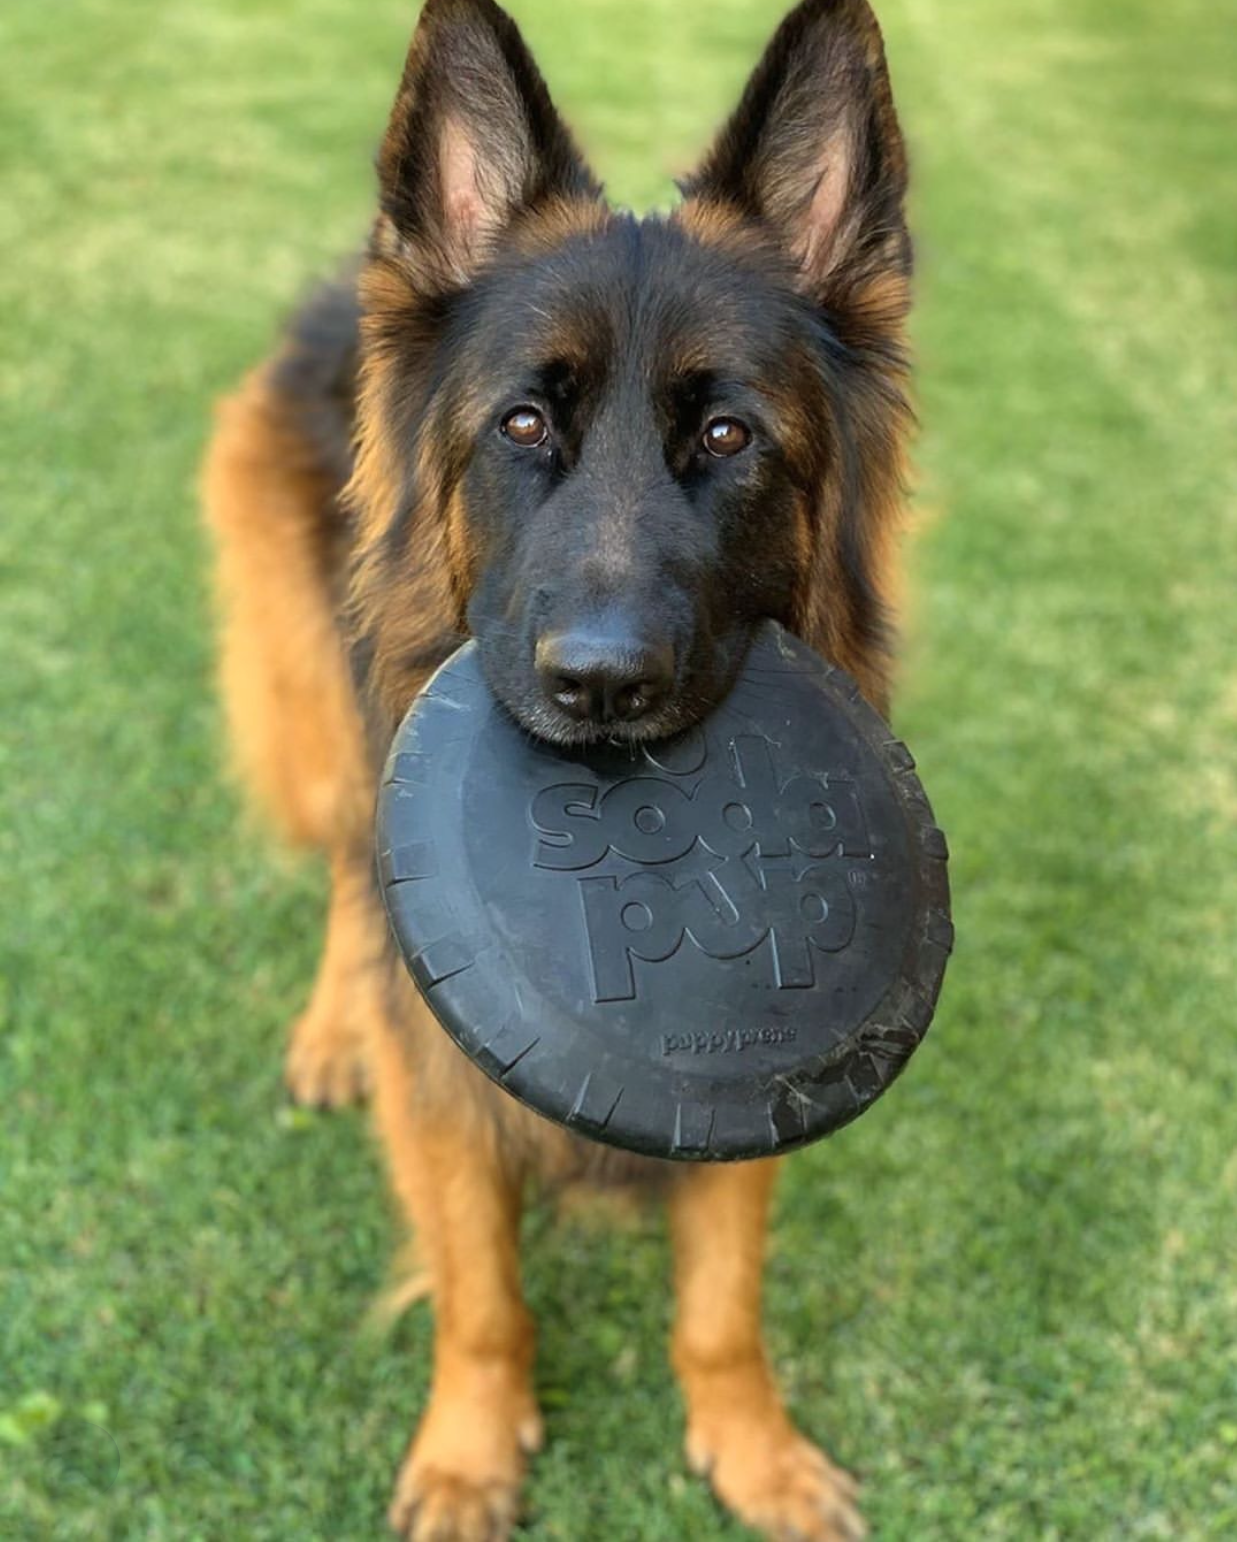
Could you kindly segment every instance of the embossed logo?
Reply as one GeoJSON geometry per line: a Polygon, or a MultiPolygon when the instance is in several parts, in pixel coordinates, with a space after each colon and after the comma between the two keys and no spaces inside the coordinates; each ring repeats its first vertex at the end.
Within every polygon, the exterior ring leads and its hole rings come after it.
{"type": "Polygon", "coordinates": [[[716,960],[742,958],[770,939],[774,985],[782,989],[809,988],[815,981],[812,952],[837,953],[851,941],[856,922],[852,861],[871,857],[868,833],[857,789],[850,779],[799,775],[780,783],[767,738],[746,734],[731,741],[727,774],[699,765],[695,786],[687,786],[688,774],[646,756],[648,768],[674,776],[639,774],[613,784],[603,793],[590,783],[558,783],[535,796],[529,812],[537,837],[533,860],[537,868],[578,874],[596,1003],[632,999],[636,994],[635,959],[653,963],[671,958],[686,940],[716,960]]]}

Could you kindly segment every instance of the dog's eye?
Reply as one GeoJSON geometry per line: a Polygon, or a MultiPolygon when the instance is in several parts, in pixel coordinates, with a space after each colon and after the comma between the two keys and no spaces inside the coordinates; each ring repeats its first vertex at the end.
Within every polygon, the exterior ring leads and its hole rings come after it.
{"type": "Polygon", "coordinates": [[[534,407],[523,405],[511,410],[502,421],[501,431],[510,441],[522,448],[536,448],[543,444],[548,436],[548,427],[542,414],[534,407]]]}
{"type": "Polygon", "coordinates": [[[742,451],[750,444],[752,436],[750,429],[739,419],[728,417],[716,417],[706,425],[703,436],[704,447],[712,455],[719,458],[732,456],[742,451]]]}

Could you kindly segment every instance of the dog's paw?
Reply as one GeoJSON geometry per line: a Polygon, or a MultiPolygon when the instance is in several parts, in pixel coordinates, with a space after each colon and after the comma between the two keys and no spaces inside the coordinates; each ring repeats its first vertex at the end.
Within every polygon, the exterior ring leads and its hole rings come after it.
{"type": "Polygon", "coordinates": [[[364,1051],[363,1034],[341,1019],[311,1008],[295,1022],[291,1030],[285,1062],[285,1082],[294,1101],[299,1105],[317,1108],[340,1108],[364,1101],[369,1091],[369,1069],[364,1051]]]}
{"type": "Polygon", "coordinates": [[[516,1519],[527,1457],[540,1448],[544,1433],[540,1413],[520,1377],[505,1389],[490,1380],[484,1397],[434,1398],[402,1467],[388,1514],[391,1527],[407,1542],[506,1542],[516,1519]]]}
{"type": "Polygon", "coordinates": [[[484,1481],[418,1464],[411,1458],[402,1471],[388,1515],[391,1528],[407,1542],[506,1542],[517,1516],[519,1500],[519,1481],[502,1479],[484,1481]]]}
{"type": "Polygon", "coordinates": [[[688,1460],[694,1471],[709,1478],[719,1499],[744,1522],[774,1542],[859,1542],[868,1532],[856,1506],[857,1485],[850,1475],[830,1462],[823,1452],[786,1422],[770,1429],[742,1419],[729,1422],[710,1439],[697,1434],[688,1437],[688,1460]]]}

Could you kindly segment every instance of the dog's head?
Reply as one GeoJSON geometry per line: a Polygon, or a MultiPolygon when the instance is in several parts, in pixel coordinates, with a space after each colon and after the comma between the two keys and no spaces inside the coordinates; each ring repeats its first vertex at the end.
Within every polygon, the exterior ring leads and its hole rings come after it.
{"type": "Polygon", "coordinates": [[[474,634],[494,693],[531,732],[560,743],[666,735],[698,718],[725,693],[759,619],[773,616],[858,675],[869,696],[883,704],[883,567],[901,482],[903,339],[910,257],[902,207],[907,173],[877,26],[865,0],[806,0],[784,20],[728,123],[671,216],[641,220],[610,210],[562,124],[513,22],[489,0],[427,0],[378,162],[382,205],[361,287],[364,316],[359,458],[350,493],[361,527],[353,612],[375,692],[393,721],[434,664],[463,636],[474,634]]]}

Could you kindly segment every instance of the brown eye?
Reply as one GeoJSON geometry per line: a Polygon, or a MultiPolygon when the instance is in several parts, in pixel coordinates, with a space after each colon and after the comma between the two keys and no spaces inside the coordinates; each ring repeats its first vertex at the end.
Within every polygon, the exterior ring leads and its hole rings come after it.
{"type": "Polygon", "coordinates": [[[501,429],[504,435],[516,445],[523,448],[536,448],[543,444],[548,436],[548,428],[542,413],[530,406],[520,406],[509,412],[502,422],[501,429]]]}
{"type": "Polygon", "coordinates": [[[752,437],[750,429],[738,419],[718,416],[706,425],[703,436],[704,447],[713,456],[723,458],[737,454],[749,445],[752,437]]]}

